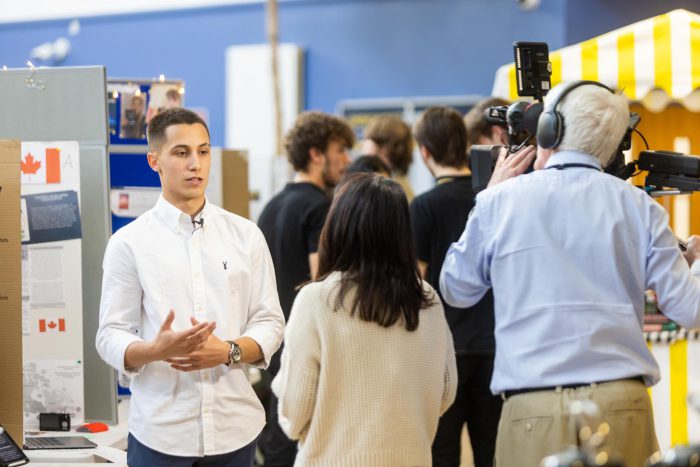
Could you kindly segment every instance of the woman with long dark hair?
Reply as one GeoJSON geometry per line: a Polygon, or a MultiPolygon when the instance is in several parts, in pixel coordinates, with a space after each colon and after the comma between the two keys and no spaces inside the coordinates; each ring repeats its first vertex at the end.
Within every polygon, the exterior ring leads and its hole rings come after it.
{"type": "Polygon", "coordinates": [[[439,299],[430,286],[419,278],[414,250],[406,195],[397,183],[374,174],[358,173],[349,177],[339,186],[322,232],[319,249],[319,278],[301,289],[294,303],[287,327],[281,370],[273,382],[273,390],[279,398],[280,424],[290,438],[300,440],[295,466],[431,466],[431,446],[440,416],[453,402],[456,389],[456,369],[452,338],[439,299]]]}

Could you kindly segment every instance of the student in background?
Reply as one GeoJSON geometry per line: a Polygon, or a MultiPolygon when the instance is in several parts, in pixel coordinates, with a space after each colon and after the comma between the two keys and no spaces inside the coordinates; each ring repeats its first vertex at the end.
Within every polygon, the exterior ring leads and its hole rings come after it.
{"type": "Polygon", "coordinates": [[[351,163],[346,172],[346,176],[359,172],[372,173],[376,173],[387,178],[391,178],[390,168],[379,156],[369,155],[365,155],[359,157],[351,163]]]}
{"type": "Polygon", "coordinates": [[[131,378],[131,401],[129,419],[128,464],[133,467],[173,466],[178,467],[207,466],[248,467],[252,464],[257,440],[265,423],[265,413],[245,374],[245,364],[265,368],[282,340],[284,321],[275,286],[273,265],[263,236],[255,224],[209,203],[205,196],[210,169],[210,139],[207,125],[197,114],[183,107],[162,111],[152,119],[148,128],[148,164],[160,177],[162,193],[155,207],[115,233],[108,242],[103,265],[104,272],[96,346],[101,357],[110,365],[131,378]]]}
{"type": "Polygon", "coordinates": [[[406,193],[409,202],[413,199],[414,195],[407,176],[410,165],[413,159],[413,141],[410,127],[395,115],[380,115],[371,119],[364,131],[364,139],[362,143],[361,152],[368,155],[377,155],[390,167],[392,178],[400,184],[406,193]]]}
{"type": "MultiPolygon", "coordinates": [[[[328,194],[343,176],[350,162],[349,151],[355,140],[353,131],[346,122],[334,116],[320,112],[307,112],[300,115],[287,135],[285,146],[288,158],[296,173],[294,180],[290,183],[266,205],[261,214],[258,223],[270,248],[276,274],[277,288],[285,318],[289,319],[291,308],[299,285],[315,277],[318,263],[318,241],[331,201],[328,194]]],[[[288,439],[277,423],[277,400],[272,394],[267,411],[268,423],[261,444],[265,457],[265,466],[288,466],[293,464],[297,449],[296,444],[288,439]]],[[[271,377],[275,376],[279,368],[279,355],[272,360],[268,371],[271,377]]]]}
{"type": "Polygon", "coordinates": [[[396,182],[375,174],[357,173],[347,178],[339,187],[321,236],[318,279],[302,288],[295,301],[288,325],[281,370],[273,382],[273,390],[279,397],[280,424],[291,438],[300,440],[296,465],[381,467],[388,466],[426,466],[431,464],[430,449],[440,416],[454,400],[456,385],[456,369],[452,339],[441,304],[432,288],[419,277],[411,240],[408,204],[404,192],[396,182]]]}
{"type": "MultiPolygon", "coordinates": [[[[419,266],[423,276],[436,290],[439,286],[439,279],[443,261],[450,245],[459,239],[474,203],[474,196],[467,158],[467,133],[461,116],[456,110],[446,107],[431,107],[426,110],[415,125],[414,132],[423,161],[436,180],[436,187],[415,198],[411,205],[411,218],[419,266]]],[[[476,467],[492,467],[497,429],[501,408],[501,399],[491,394],[489,387],[495,353],[493,295],[489,292],[470,309],[455,308],[443,302],[446,317],[453,335],[458,369],[458,389],[455,403],[441,418],[433,448],[433,466],[459,466],[461,455],[461,433],[466,422],[476,467]]]]}

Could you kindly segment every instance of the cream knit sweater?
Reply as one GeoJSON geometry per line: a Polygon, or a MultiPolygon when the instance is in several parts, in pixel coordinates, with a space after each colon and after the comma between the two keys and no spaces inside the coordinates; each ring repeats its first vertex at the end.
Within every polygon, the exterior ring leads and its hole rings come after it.
{"type": "Polygon", "coordinates": [[[286,330],[285,343],[280,372],[272,383],[273,390],[278,397],[280,425],[291,439],[299,439],[299,450],[295,466],[348,467],[397,466],[431,466],[431,443],[435,435],[439,418],[455,399],[457,379],[453,342],[438,296],[433,305],[421,311],[418,330],[407,332],[401,321],[389,328],[351,316],[348,312],[354,296],[352,291],[346,296],[343,308],[336,311],[334,307],[340,273],[334,273],[324,281],[307,285],[299,293],[294,303],[286,330]]]}

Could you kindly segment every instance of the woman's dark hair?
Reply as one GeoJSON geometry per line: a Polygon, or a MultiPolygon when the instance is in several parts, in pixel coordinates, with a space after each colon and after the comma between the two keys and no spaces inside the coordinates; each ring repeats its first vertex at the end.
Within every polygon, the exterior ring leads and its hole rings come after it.
{"type": "Polygon", "coordinates": [[[350,312],[351,316],[358,314],[360,319],[376,323],[384,327],[390,327],[402,319],[407,331],[414,331],[418,327],[420,309],[434,302],[434,294],[422,286],[417,267],[406,196],[399,183],[372,173],[356,173],[347,178],[339,185],[320,237],[319,254],[319,282],[335,271],[343,272],[335,306],[340,308],[347,293],[356,286],[355,296],[350,312]]]}
{"type": "Polygon", "coordinates": [[[350,165],[346,170],[346,176],[349,176],[355,173],[361,172],[366,173],[374,173],[391,175],[391,170],[387,164],[378,156],[374,155],[363,155],[358,158],[350,164],[350,165]]]}

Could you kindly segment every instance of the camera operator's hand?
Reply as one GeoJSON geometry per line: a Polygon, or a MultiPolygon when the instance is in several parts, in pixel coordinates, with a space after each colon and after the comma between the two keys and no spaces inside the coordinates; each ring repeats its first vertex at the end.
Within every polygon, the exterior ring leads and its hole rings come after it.
{"type": "Polygon", "coordinates": [[[506,146],[501,149],[492,175],[488,185],[489,188],[508,179],[522,174],[532,163],[536,154],[536,146],[527,146],[509,156],[506,146]]]}
{"type": "Polygon", "coordinates": [[[692,235],[688,240],[686,246],[686,251],[682,252],[689,265],[692,266],[693,262],[700,259],[700,236],[692,235]]]}

